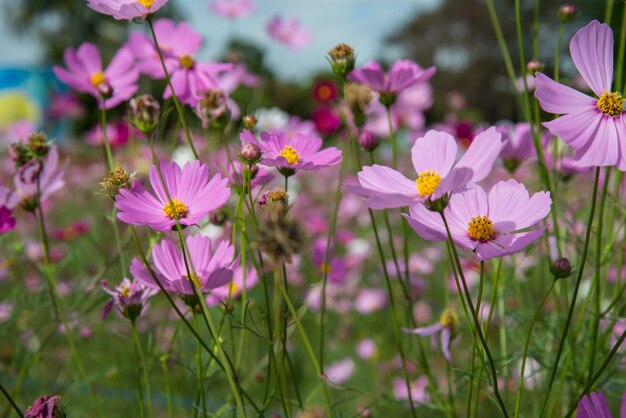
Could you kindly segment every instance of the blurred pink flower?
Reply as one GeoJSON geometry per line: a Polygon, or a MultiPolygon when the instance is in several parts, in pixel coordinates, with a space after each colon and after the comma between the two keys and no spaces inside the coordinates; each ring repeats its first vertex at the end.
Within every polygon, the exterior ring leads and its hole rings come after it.
{"type": "MultiPolygon", "coordinates": [[[[429,399],[428,393],[426,391],[428,384],[428,377],[422,376],[410,383],[411,397],[414,403],[426,403],[429,399]]],[[[393,380],[393,387],[394,397],[399,400],[409,400],[409,392],[405,380],[402,378],[397,378],[393,380]]]]}
{"type": "Polygon", "coordinates": [[[387,294],[383,289],[367,288],[359,291],[354,303],[354,309],[361,314],[367,314],[381,310],[387,305],[387,294]]]}
{"type": "Polygon", "coordinates": [[[53,71],[57,78],[77,91],[90,94],[97,99],[99,107],[109,109],[129,99],[138,89],[137,82],[139,75],[134,66],[133,55],[125,48],[119,49],[106,69],[103,70],[99,49],[93,44],[87,42],[80,45],[78,49],[66,48],[64,55],[64,62],[68,69],[58,66],[54,66],[53,71]]]}
{"type": "Polygon", "coordinates": [[[100,13],[111,16],[118,20],[131,20],[137,18],[145,18],[149,15],[155,13],[170,0],[87,0],[87,6],[100,13]]]}
{"type": "Polygon", "coordinates": [[[355,364],[353,358],[345,358],[329,365],[325,369],[325,373],[328,379],[331,383],[339,385],[344,383],[350,379],[354,372],[355,368],[355,364]]]}
{"type": "Polygon", "coordinates": [[[65,183],[63,176],[65,165],[59,166],[58,148],[52,144],[48,153],[44,159],[39,163],[33,160],[32,163],[21,168],[14,178],[15,194],[19,197],[21,205],[31,200],[37,196],[39,182],[39,202],[44,202],[51,194],[64,187],[65,183]]]}
{"type": "Polygon", "coordinates": [[[435,67],[431,67],[424,69],[417,64],[409,60],[399,60],[394,63],[388,72],[383,71],[381,66],[377,61],[371,60],[362,67],[354,69],[348,76],[348,79],[357,83],[366,85],[376,92],[381,94],[379,100],[386,105],[390,105],[394,102],[388,103],[384,103],[387,98],[386,95],[392,95],[394,101],[398,93],[406,89],[427,81],[434,75],[436,71],[435,67]]]}
{"type": "Polygon", "coordinates": [[[13,310],[14,307],[12,302],[7,301],[3,301],[5,302],[0,302],[0,323],[5,322],[12,316],[13,310]]]}
{"type": "MultiPolygon", "coordinates": [[[[114,121],[107,123],[106,129],[107,137],[112,148],[117,148],[126,144],[130,138],[138,136],[137,131],[126,122],[121,120],[119,121],[114,121]]],[[[96,124],[91,130],[86,133],[85,137],[88,144],[100,146],[104,144],[104,137],[101,124],[96,124]]]]}
{"type": "Polygon", "coordinates": [[[206,297],[206,302],[209,307],[216,306],[226,302],[228,299],[233,300],[242,294],[242,290],[250,291],[258,283],[259,279],[255,269],[251,267],[245,270],[245,281],[244,278],[244,271],[243,266],[239,265],[234,268],[232,281],[230,282],[229,286],[224,286],[213,289],[206,297]]]}
{"type": "Polygon", "coordinates": [[[307,46],[312,41],[312,35],[310,29],[302,26],[297,18],[293,17],[289,18],[284,18],[276,14],[267,24],[266,29],[271,39],[277,42],[285,45],[295,51],[297,51],[307,46]]]}
{"type": "Polygon", "coordinates": [[[340,116],[331,109],[327,107],[323,107],[316,110],[312,113],[311,118],[315,124],[317,131],[324,135],[328,135],[333,133],[337,131],[341,125],[341,120],[340,116]]]}
{"type": "Polygon", "coordinates": [[[0,206],[0,235],[4,234],[14,229],[16,225],[16,221],[12,214],[11,210],[4,206],[0,206]]]}
{"type": "Polygon", "coordinates": [[[41,396],[35,400],[35,401],[24,413],[24,418],[55,418],[65,416],[65,414],[62,409],[58,404],[60,401],[60,396],[41,396]]]}
{"type": "Polygon", "coordinates": [[[223,17],[230,19],[242,18],[250,15],[255,9],[255,5],[253,0],[211,0],[210,9],[215,13],[223,17]]]}
{"type": "Polygon", "coordinates": [[[374,357],[377,353],[377,347],[375,342],[371,339],[364,339],[359,341],[356,348],[358,356],[362,359],[366,360],[374,357]]]}

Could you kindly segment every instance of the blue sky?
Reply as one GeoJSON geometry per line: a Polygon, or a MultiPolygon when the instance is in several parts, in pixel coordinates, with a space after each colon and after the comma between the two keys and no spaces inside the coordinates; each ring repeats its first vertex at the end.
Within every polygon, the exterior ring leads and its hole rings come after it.
{"type": "MultiPolygon", "coordinates": [[[[209,0],[171,0],[181,9],[193,27],[204,35],[206,40],[202,58],[216,57],[222,50],[226,41],[233,35],[250,40],[266,50],[267,64],[281,76],[295,80],[304,78],[327,65],[324,56],[327,50],[340,42],[348,43],[357,49],[359,64],[375,58],[399,58],[402,52],[383,45],[384,38],[411,18],[415,12],[428,10],[437,6],[441,0],[256,0],[257,10],[252,16],[240,20],[228,21],[212,14],[208,7],[209,0]],[[298,52],[294,52],[283,46],[272,43],[265,33],[266,22],[275,14],[297,17],[313,30],[313,41],[308,47],[298,52]]],[[[0,24],[0,66],[29,66],[41,61],[41,50],[32,38],[17,38],[8,31],[5,24],[0,24]]],[[[0,0],[0,21],[4,21],[4,5],[14,0],[0,0]]]]}

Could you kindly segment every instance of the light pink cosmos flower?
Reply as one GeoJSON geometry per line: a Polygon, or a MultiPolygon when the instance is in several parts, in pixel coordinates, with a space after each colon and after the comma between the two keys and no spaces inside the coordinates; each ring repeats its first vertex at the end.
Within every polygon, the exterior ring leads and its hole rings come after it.
{"type": "Polygon", "coordinates": [[[452,333],[458,322],[458,317],[454,311],[447,309],[442,314],[439,321],[432,325],[424,327],[419,327],[414,329],[402,328],[403,332],[421,336],[431,336],[431,341],[433,348],[436,348],[437,342],[437,336],[440,336],[440,343],[443,354],[447,361],[451,363],[452,359],[450,351],[450,345],[452,333]]]}
{"type": "Polygon", "coordinates": [[[418,177],[413,181],[394,169],[382,165],[365,166],[358,174],[359,184],[345,185],[350,190],[366,198],[365,203],[370,209],[399,208],[426,201],[438,199],[447,193],[463,190],[468,184],[477,182],[485,178],[491,171],[493,165],[503,146],[500,134],[493,127],[477,136],[463,156],[455,165],[457,146],[453,137],[448,133],[431,130],[416,140],[412,150],[412,162],[418,177]]]}
{"type": "MultiPolygon", "coordinates": [[[[197,235],[185,237],[191,261],[196,277],[189,278],[183,258],[183,254],[175,241],[166,239],[155,245],[151,253],[151,258],[154,265],[153,271],[165,289],[169,292],[179,293],[185,295],[195,295],[193,279],[203,293],[225,285],[232,279],[234,269],[238,263],[234,256],[234,248],[228,241],[217,241],[212,243],[210,238],[197,235]]],[[[131,265],[130,270],[135,279],[149,288],[160,289],[149,272],[141,262],[135,258],[131,265]]]]}
{"type": "Polygon", "coordinates": [[[129,99],[138,89],[137,81],[139,74],[135,68],[132,54],[125,48],[119,49],[106,69],[103,69],[100,53],[98,49],[94,44],[86,42],[80,45],[78,49],[67,48],[64,53],[64,62],[68,69],[58,66],[54,66],[53,71],[56,77],[61,81],[77,91],[90,94],[97,99],[99,107],[109,109],[129,99]]]}
{"type": "Polygon", "coordinates": [[[87,0],[87,6],[100,13],[111,16],[118,20],[131,20],[137,18],[146,18],[147,16],[156,12],[170,0],[87,0]]]}
{"type": "Polygon", "coordinates": [[[261,138],[257,140],[263,152],[263,157],[259,164],[272,167],[276,167],[284,174],[292,174],[296,171],[301,170],[317,170],[323,167],[327,167],[334,166],[340,163],[342,159],[342,152],[335,147],[330,147],[320,150],[323,144],[322,139],[313,135],[302,133],[298,133],[290,137],[285,132],[277,131],[261,132],[261,138]]]}
{"type": "MultiPolygon", "coordinates": [[[[201,62],[196,60],[195,55],[202,46],[202,37],[185,22],[177,23],[169,19],[159,19],[154,22],[155,34],[163,55],[166,68],[171,78],[171,82],[175,92],[181,102],[192,106],[196,104],[204,91],[220,89],[217,79],[219,74],[232,69],[233,65],[229,63],[201,62]]],[[[166,77],[152,39],[144,33],[135,31],[131,33],[126,47],[133,53],[137,62],[137,67],[139,71],[155,79],[160,79],[166,77]]],[[[171,92],[168,85],[162,97],[167,98],[171,97],[171,92]]]]}
{"type": "MultiPolygon", "coordinates": [[[[139,132],[130,126],[127,122],[120,120],[107,123],[106,128],[107,137],[112,148],[118,148],[127,144],[132,137],[139,137],[139,132]]],[[[89,145],[100,146],[104,144],[104,137],[101,124],[96,124],[92,129],[85,134],[86,141],[89,145]]]]}
{"type": "Polygon", "coordinates": [[[190,163],[186,163],[182,169],[177,163],[162,161],[160,167],[164,182],[169,193],[170,201],[161,181],[157,168],[153,166],[150,171],[150,181],[152,188],[156,194],[156,198],[146,190],[139,182],[135,181],[131,190],[121,189],[117,196],[115,205],[119,212],[117,217],[123,222],[134,225],[145,225],[162,232],[167,232],[175,228],[177,216],[181,225],[186,226],[196,224],[209,213],[221,207],[228,201],[231,191],[227,184],[227,180],[217,173],[210,179],[210,171],[208,166],[196,160],[190,163]]]}
{"type": "Polygon", "coordinates": [[[101,281],[101,288],[113,298],[106,304],[101,313],[101,319],[105,319],[115,306],[123,316],[131,320],[135,320],[142,312],[147,303],[149,298],[159,292],[156,289],[147,287],[142,283],[137,280],[131,282],[128,278],[124,278],[121,283],[112,290],[108,288],[108,284],[106,280],[101,281]]]}
{"type": "MultiPolygon", "coordinates": [[[[592,392],[587,394],[580,399],[578,403],[578,408],[576,418],[614,418],[610,411],[609,406],[604,393],[600,392],[592,392]]],[[[622,397],[619,418],[626,418],[626,393],[622,397]]]]}
{"type": "Polygon", "coordinates": [[[59,405],[61,397],[57,395],[53,396],[44,395],[36,399],[34,403],[24,412],[24,418],[54,418],[63,414],[62,409],[59,405]]]}
{"type": "MultiPolygon", "coordinates": [[[[530,124],[526,123],[521,123],[515,124],[508,122],[501,122],[496,125],[496,129],[502,134],[504,142],[504,146],[499,156],[504,160],[506,167],[514,169],[527,160],[533,159],[537,156],[533,138],[533,133],[530,124]]],[[[541,137],[541,147],[546,148],[551,138],[550,133],[544,133],[541,137]]]]}
{"type": "MultiPolygon", "coordinates": [[[[356,68],[348,75],[348,79],[357,83],[366,85],[374,91],[384,95],[395,95],[408,88],[427,81],[436,73],[436,67],[431,67],[424,69],[417,64],[409,60],[400,60],[395,62],[387,73],[385,72],[377,61],[373,60],[366,63],[362,68],[356,68]]],[[[381,97],[382,101],[385,98],[381,97]]]]}
{"type": "Polygon", "coordinates": [[[65,184],[63,177],[66,164],[59,166],[58,148],[52,144],[48,153],[41,163],[35,160],[31,161],[28,165],[21,167],[19,171],[14,178],[15,194],[16,197],[11,199],[19,199],[21,205],[33,199],[37,196],[37,183],[39,180],[39,202],[44,202],[53,193],[62,188],[65,184]]]}
{"type": "Polygon", "coordinates": [[[626,124],[624,120],[624,101],[620,93],[610,91],[613,77],[613,34],[609,26],[594,20],[575,34],[570,43],[570,51],[574,64],[591,90],[596,94],[597,98],[591,97],[559,83],[540,73],[536,73],[536,97],[545,111],[564,115],[554,120],[544,123],[551,133],[561,138],[576,151],[574,164],[582,167],[618,165],[619,170],[626,171],[626,124]]]}
{"type": "Polygon", "coordinates": [[[268,23],[266,27],[267,32],[272,40],[287,46],[292,50],[297,51],[307,46],[312,41],[312,35],[310,29],[302,26],[297,18],[294,17],[286,18],[276,15],[268,23]]]}
{"type": "MultiPolygon", "coordinates": [[[[542,235],[546,227],[520,232],[537,224],[548,215],[552,201],[548,192],[539,192],[530,197],[524,185],[514,180],[498,182],[488,194],[478,185],[463,192],[452,194],[448,205],[444,211],[453,239],[458,246],[475,252],[479,261],[514,253],[523,249],[542,235]]],[[[440,214],[429,210],[424,205],[412,205],[410,209],[410,215],[403,215],[422,238],[431,241],[447,241],[447,233],[440,214]]]]}
{"type": "Polygon", "coordinates": [[[255,5],[253,0],[211,0],[210,9],[215,13],[223,17],[230,19],[242,18],[250,15],[255,9],[255,5]]]}
{"type": "Polygon", "coordinates": [[[355,370],[355,363],[353,359],[348,357],[341,360],[335,362],[329,365],[325,369],[325,374],[330,382],[337,385],[340,385],[348,381],[353,374],[355,370]]]}
{"type": "Polygon", "coordinates": [[[210,294],[207,295],[206,300],[207,306],[212,307],[225,303],[228,299],[232,300],[241,295],[244,289],[247,291],[251,290],[258,283],[259,279],[255,269],[251,267],[246,270],[245,279],[243,266],[239,265],[234,268],[232,281],[231,281],[229,286],[223,286],[212,290],[210,294]]]}
{"type": "MultiPolygon", "coordinates": [[[[428,380],[427,376],[422,376],[410,383],[411,398],[414,403],[427,403],[430,398],[427,392],[428,380]]],[[[409,400],[409,390],[404,379],[402,378],[397,378],[393,380],[393,386],[394,398],[401,400],[409,400]]]]}

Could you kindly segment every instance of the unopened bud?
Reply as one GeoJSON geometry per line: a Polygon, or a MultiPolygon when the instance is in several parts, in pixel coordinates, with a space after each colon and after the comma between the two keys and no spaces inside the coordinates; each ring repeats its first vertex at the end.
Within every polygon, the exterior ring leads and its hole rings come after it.
{"type": "Polygon", "coordinates": [[[350,46],[344,43],[340,43],[328,52],[328,59],[334,73],[344,78],[354,69],[355,63],[355,56],[354,49],[350,46]]]}
{"type": "Polygon", "coordinates": [[[572,268],[571,264],[567,258],[561,257],[554,261],[549,269],[555,278],[555,280],[566,278],[572,275],[572,268]]]}
{"type": "Polygon", "coordinates": [[[242,117],[242,121],[245,128],[248,129],[252,129],[257,125],[258,121],[257,117],[256,116],[251,114],[247,114],[242,117]]]}
{"type": "Polygon", "coordinates": [[[130,101],[130,107],[129,118],[132,125],[141,132],[147,135],[151,135],[155,130],[159,120],[161,109],[159,102],[150,95],[146,94],[132,98],[130,101]]]}
{"type": "Polygon", "coordinates": [[[261,159],[262,153],[260,146],[251,142],[243,144],[241,148],[241,153],[240,153],[242,161],[247,164],[251,165],[255,164],[261,159]]]}
{"type": "Polygon", "coordinates": [[[543,66],[543,63],[536,59],[529,60],[526,66],[527,72],[532,75],[541,70],[543,66]]]}
{"type": "Polygon", "coordinates": [[[204,128],[214,130],[224,130],[229,123],[231,114],[227,104],[227,98],[223,90],[206,90],[197,105],[195,111],[201,121],[204,128]]]}
{"type": "Polygon", "coordinates": [[[571,20],[575,17],[577,11],[575,6],[573,4],[569,3],[564,3],[559,7],[559,11],[558,12],[559,16],[563,22],[567,22],[571,20]]]}
{"type": "Polygon", "coordinates": [[[45,156],[48,152],[50,148],[50,144],[47,140],[46,133],[41,132],[31,134],[28,140],[28,147],[34,157],[41,158],[45,156]]]}
{"type": "Polygon", "coordinates": [[[379,139],[373,131],[367,130],[363,130],[360,134],[358,139],[359,143],[364,150],[368,151],[372,151],[376,149],[380,143],[379,139]]]}
{"type": "Polygon", "coordinates": [[[96,88],[99,94],[102,99],[108,99],[112,97],[113,95],[113,87],[108,83],[104,82],[97,85],[96,88]]]}

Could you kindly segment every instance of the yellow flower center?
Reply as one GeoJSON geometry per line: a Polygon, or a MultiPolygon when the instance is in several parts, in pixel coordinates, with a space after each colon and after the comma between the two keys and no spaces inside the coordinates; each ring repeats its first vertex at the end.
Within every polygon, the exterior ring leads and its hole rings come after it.
{"type": "Polygon", "coordinates": [[[194,284],[197,288],[201,288],[202,286],[200,279],[197,275],[193,274],[191,275],[191,279],[188,274],[185,274],[185,278],[194,284]]]}
{"type": "Polygon", "coordinates": [[[180,200],[174,197],[171,202],[166,204],[163,208],[163,211],[169,219],[173,219],[177,218],[179,219],[187,217],[189,211],[186,205],[180,200]]]}
{"type": "Polygon", "coordinates": [[[121,285],[120,287],[120,291],[121,295],[127,298],[131,295],[130,294],[131,288],[126,285],[121,285]]]}
{"type": "Polygon", "coordinates": [[[450,309],[446,309],[442,314],[439,321],[442,326],[448,328],[454,328],[456,325],[458,321],[458,315],[454,311],[450,309]]]}
{"type": "Polygon", "coordinates": [[[329,275],[331,272],[331,267],[329,263],[322,263],[321,267],[320,265],[320,270],[327,275],[329,275]]]}
{"type": "Polygon", "coordinates": [[[155,0],[136,0],[137,2],[141,4],[147,9],[149,9],[153,4],[155,0]]]}
{"type": "Polygon", "coordinates": [[[194,65],[194,59],[189,55],[182,55],[184,56],[180,57],[180,64],[183,68],[187,69],[191,69],[194,65]]]}
{"type": "Polygon", "coordinates": [[[297,164],[300,160],[300,156],[297,152],[296,149],[291,146],[287,145],[282,150],[279,154],[281,156],[285,158],[290,165],[297,164]]]}
{"type": "Polygon", "coordinates": [[[418,194],[422,197],[428,196],[432,194],[437,188],[441,180],[441,175],[434,171],[425,171],[420,173],[417,179],[415,180],[416,182],[418,194]]]}
{"type": "Polygon", "coordinates": [[[616,116],[621,114],[623,110],[624,104],[624,99],[619,92],[611,92],[605,91],[600,97],[596,103],[596,107],[600,110],[605,114],[612,116],[616,116]]]}
{"type": "Polygon", "coordinates": [[[93,86],[97,86],[106,82],[106,77],[104,73],[100,72],[95,72],[97,73],[93,73],[90,77],[90,82],[93,86]]]}
{"type": "Polygon", "coordinates": [[[496,234],[493,224],[491,220],[485,216],[478,216],[472,218],[468,225],[467,234],[474,240],[485,242],[493,239],[496,234]]]}
{"type": "Polygon", "coordinates": [[[231,282],[230,286],[229,287],[229,297],[232,298],[235,296],[240,289],[234,282],[231,282]]]}

